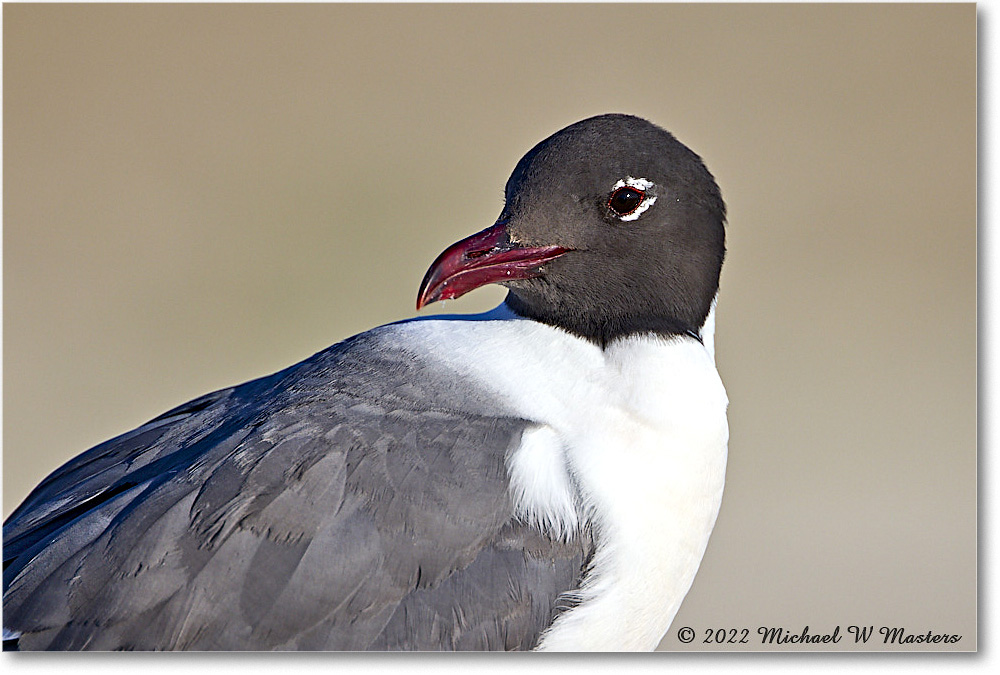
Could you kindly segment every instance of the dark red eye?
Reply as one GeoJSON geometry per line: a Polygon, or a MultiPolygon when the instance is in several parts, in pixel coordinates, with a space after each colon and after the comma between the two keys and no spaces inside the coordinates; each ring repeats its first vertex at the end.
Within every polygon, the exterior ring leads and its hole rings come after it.
{"type": "Polygon", "coordinates": [[[624,186],[616,189],[609,198],[608,205],[610,209],[620,216],[625,216],[635,211],[641,204],[645,196],[644,192],[632,187],[624,186]]]}

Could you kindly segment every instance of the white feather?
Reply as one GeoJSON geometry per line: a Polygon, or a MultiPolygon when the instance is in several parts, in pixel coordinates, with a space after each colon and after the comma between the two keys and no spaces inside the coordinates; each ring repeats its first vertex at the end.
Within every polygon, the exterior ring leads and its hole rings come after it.
{"type": "Polygon", "coordinates": [[[553,429],[544,425],[526,430],[517,449],[508,455],[507,464],[511,480],[511,491],[516,514],[523,520],[561,539],[566,539],[577,530],[579,519],[577,500],[567,469],[568,463],[563,444],[553,429]]]}
{"type": "Polygon", "coordinates": [[[411,346],[492,390],[507,410],[535,423],[507,457],[512,499],[519,516],[556,537],[565,537],[588,519],[595,533],[597,550],[577,596],[582,602],[559,616],[539,642],[542,650],[647,650],[655,648],[670,625],[697,572],[721,503],[727,455],[726,394],[713,362],[713,319],[702,328],[703,344],[687,337],[635,336],[613,342],[606,350],[557,328],[517,318],[500,308],[473,321],[415,321],[396,325],[411,346]]]}

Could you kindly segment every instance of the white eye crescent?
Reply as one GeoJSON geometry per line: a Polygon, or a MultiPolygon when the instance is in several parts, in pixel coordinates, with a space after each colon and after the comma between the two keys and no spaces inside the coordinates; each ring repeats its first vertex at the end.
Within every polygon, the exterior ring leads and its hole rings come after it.
{"type": "Polygon", "coordinates": [[[615,183],[608,201],[608,207],[623,221],[634,221],[656,202],[656,196],[650,194],[650,189],[655,187],[653,183],[647,179],[628,176],[615,183]]]}

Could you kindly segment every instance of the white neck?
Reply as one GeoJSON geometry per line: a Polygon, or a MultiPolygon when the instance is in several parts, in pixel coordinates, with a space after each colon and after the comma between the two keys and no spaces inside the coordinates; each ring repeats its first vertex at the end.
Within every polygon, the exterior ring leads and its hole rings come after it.
{"type": "Polygon", "coordinates": [[[597,551],[578,594],[579,606],[561,615],[540,641],[539,650],[654,650],[670,625],[695,576],[717,516],[723,491],[728,439],[725,394],[706,349],[694,341],[683,339],[663,345],[637,342],[621,346],[620,358],[628,358],[639,373],[636,399],[619,408],[609,407],[600,424],[585,426],[578,431],[587,437],[572,442],[566,456],[569,472],[577,478],[579,493],[594,528],[597,551]]]}
{"type": "Polygon", "coordinates": [[[726,394],[714,366],[712,350],[714,322],[711,315],[702,332],[703,344],[686,337],[635,336],[615,341],[605,350],[560,330],[527,320],[409,323],[410,340],[425,338],[428,345],[441,341],[443,332],[474,332],[465,340],[448,340],[450,345],[470,345],[467,352],[435,350],[433,355],[490,387],[519,415],[535,422],[508,456],[512,495],[519,517],[558,537],[568,535],[588,521],[595,535],[596,551],[580,589],[575,607],[560,615],[538,643],[541,650],[654,650],[669,626],[696,574],[721,503],[727,454],[726,394]]]}

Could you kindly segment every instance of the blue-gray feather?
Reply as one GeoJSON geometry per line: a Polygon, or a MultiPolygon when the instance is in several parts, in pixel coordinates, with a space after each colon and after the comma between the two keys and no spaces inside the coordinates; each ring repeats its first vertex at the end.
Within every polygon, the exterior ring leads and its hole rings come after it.
{"type": "Polygon", "coordinates": [[[19,649],[529,649],[557,612],[560,595],[576,588],[593,545],[587,535],[559,543],[514,518],[504,458],[530,423],[488,409],[489,394],[459,376],[444,383],[442,373],[394,340],[391,325],[353,338],[275,375],[201,397],[75,458],[45,479],[4,525],[4,624],[19,633],[19,649]]]}

